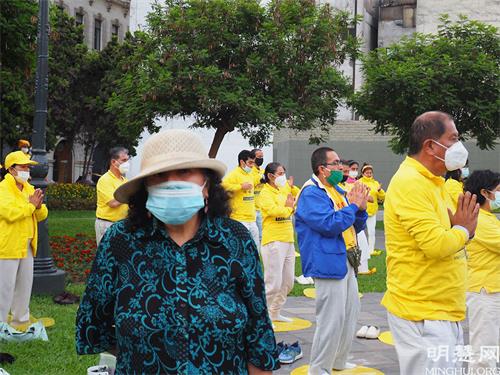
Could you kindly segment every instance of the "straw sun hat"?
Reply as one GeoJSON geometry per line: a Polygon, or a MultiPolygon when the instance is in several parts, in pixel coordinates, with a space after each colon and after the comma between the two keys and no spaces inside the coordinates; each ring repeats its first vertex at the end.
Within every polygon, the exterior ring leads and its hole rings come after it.
{"type": "Polygon", "coordinates": [[[142,152],[140,173],[119,187],[114,194],[115,199],[123,203],[128,203],[131,196],[135,194],[141,187],[145,178],[154,175],[158,173],[181,169],[198,168],[213,170],[222,178],[227,169],[224,163],[214,159],[209,158],[208,154],[199,137],[189,130],[177,129],[171,129],[156,134],[150,137],[144,145],[142,152]]]}

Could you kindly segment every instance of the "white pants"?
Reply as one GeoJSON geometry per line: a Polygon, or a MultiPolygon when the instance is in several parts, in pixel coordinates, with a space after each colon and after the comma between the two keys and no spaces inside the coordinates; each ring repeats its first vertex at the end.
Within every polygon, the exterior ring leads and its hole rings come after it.
{"type": "Polygon", "coordinates": [[[368,235],[368,239],[369,253],[373,252],[375,248],[376,236],[376,214],[372,216],[369,216],[366,222],[366,228],[368,235]]]}
{"type": "Polygon", "coordinates": [[[260,253],[260,251],[259,231],[256,223],[255,221],[253,222],[241,222],[248,230],[250,232],[251,236],[254,241],[256,246],[260,253]]]}
{"type": "Polygon", "coordinates": [[[95,224],[96,240],[97,246],[98,246],[107,229],[115,223],[113,222],[96,218],[95,224]]]}
{"type": "Polygon", "coordinates": [[[258,244],[260,244],[262,240],[262,214],[260,210],[256,210],[256,223],[259,233],[259,240],[258,244]]]}
{"type": "Polygon", "coordinates": [[[293,243],[274,241],[261,247],[262,258],[264,267],[264,275],[267,306],[271,320],[275,320],[280,314],[281,309],[285,303],[288,293],[292,290],[294,282],[295,264],[295,248],[293,243]]]}
{"type": "Polygon", "coordinates": [[[454,354],[457,346],[463,346],[463,331],[460,322],[456,322],[440,320],[434,320],[412,321],[402,319],[388,312],[388,322],[394,340],[400,367],[400,374],[409,375],[420,375],[428,373],[432,371],[451,371],[462,366],[462,363],[454,358],[454,354]]]}
{"type": "Polygon", "coordinates": [[[361,251],[361,260],[360,265],[358,269],[358,272],[368,272],[369,270],[368,265],[368,261],[370,258],[370,252],[367,239],[364,231],[362,231],[357,234],[357,239],[358,245],[361,251]]]}
{"type": "Polygon", "coordinates": [[[494,369],[496,366],[496,360],[492,358],[488,359],[481,355],[481,347],[489,346],[496,347],[500,346],[500,293],[488,293],[482,288],[481,293],[467,292],[467,300],[470,344],[474,353],[473,358],[474,362],[469,364],[469,368],[479,369],[480,368],[489,368],[494,369]]]}
{"type": "Polygon", "coordinates": [[[30,314],[29,309],[29,305],[33,281],[33,257],[31,245],[28,245],[28,252],[26,258],[12,259],[0,259],[0,322],[7,322],[8,313],[12,312],[12,323],[17,324],[28,323],[30,314]]]}
{"type": "Polygon", "coordinates": [[[354,274],[354,269],[347,263],[348,272],[344,279],[314,279],[316,291],[316,316],[317,324],[312,344],[309,374],[314,375],[326,373],[330,374],[332,369],[344,369],[355,333],[355,329],[360,309],[357,280],[354,274]]]}

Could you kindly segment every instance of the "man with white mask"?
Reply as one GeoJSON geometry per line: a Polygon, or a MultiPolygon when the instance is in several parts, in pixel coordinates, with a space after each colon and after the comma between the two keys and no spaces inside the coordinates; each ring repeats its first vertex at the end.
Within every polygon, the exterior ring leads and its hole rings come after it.
{"type": "Polygon", "coordinates": [[[456,211],[445,189],[443,176],[446,172],[464,167],[469,154],[459,139],[459,135],[452,117],[446,113],[435,111],[425,113],[416,118],[410,129],[409,154],[391,180],[386,195],[384,217],[387,257],[387,290],[381,303],[388,309],[388,322],[394,338],[401,374],[423,374],[435,371],[452,371],[462,365],[454,356],[459,346],[463,345],[463,333],[460,321],[465,320],[466,306],[465,298],[467,271],[465,245],[475,234],[479,210],[475,195],[468,193],[459,195],[456,211]]]}
{"type": "Polygon", "coordinates": [[[101,239],[106,231],[113,223],[123,219],[127,216],[129,206],[118,201],[113,196],[116,189],[127,181],[125,176],[129,169],[129,158],[128,149],[121,147],[115,147],[110,150],[110,155],[109,170],[98,180],[97,187],[97,204],[95,228],[97,245],[99,245],[101,239]]]}

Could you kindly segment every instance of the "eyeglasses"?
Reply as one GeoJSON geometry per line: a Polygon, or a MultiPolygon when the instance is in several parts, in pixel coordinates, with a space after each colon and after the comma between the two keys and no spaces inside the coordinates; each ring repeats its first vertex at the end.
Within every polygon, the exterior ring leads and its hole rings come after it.
{"type": "Polygon", "coordinates": [[[341,165],[341,162],[339,161],[335,161],[331,163],[325,163],[324,166],[337,166],[341,165]]]}

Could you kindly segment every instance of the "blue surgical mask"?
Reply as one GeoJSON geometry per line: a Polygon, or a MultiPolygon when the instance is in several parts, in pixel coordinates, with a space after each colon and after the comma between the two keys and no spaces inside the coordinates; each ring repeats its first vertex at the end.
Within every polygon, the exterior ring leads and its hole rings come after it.
{"type": "Polygon", "coordinates": [[[184,181],[170,181],[147,187],[148,197],[146,204],[146,208],[158,219],[166,224],[178,225],[186,223],[190,219],[202,208],[205,206],[205,200],[202,193],[203,187],[195,183],[184,181]]]}
{"type": "Polygon", "coordinates": [[[246,165],[245,166],[243,169],[246,173],[250,173],[252,171],[252,167],[250,167],[246,165]]]}
{"type": "Polygon", "coordinates": [[[490,204],[490,208],[491,210],[495,210],[499,208],[500,208],[500,191],[490,192],[493,193],[494,193],[495,198],[491,200],[489,200],[490,204]]]}
{"type": "Polygon", "coordinates": [[[462,178],[468,178],[469,174],[469,168],[467,167],[465,167],[461,169],[461,174],[462,178]]]}

